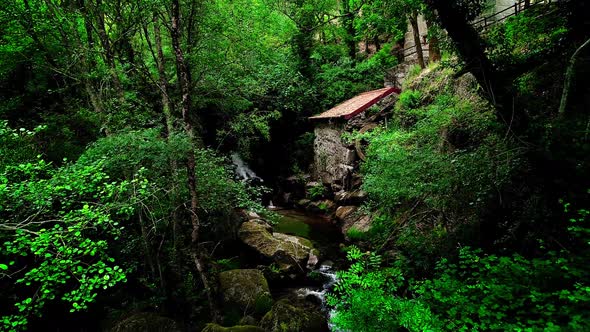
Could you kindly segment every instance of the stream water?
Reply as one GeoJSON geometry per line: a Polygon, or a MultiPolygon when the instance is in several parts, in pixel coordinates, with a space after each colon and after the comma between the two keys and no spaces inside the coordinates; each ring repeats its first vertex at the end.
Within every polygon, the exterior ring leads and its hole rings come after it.
{"type": "MultiPolygon", "coordinates": [[[[326,296],[337,281],[336,271],[343,263],[343,254],[340,250],[340,245],[344,240],[341,230],[330,218],[315,214],[310,214],[300,210],[284,209],[277,207],[270,201],[268,208],[280,215],[279,221],[273,228],[274,232],[302,237],[311,241],[316,249],[320,252],[320,262],[315,270],[311,271],[306,278],[294,280],[287,283],[271,284],[271,291],[275,299],[286,298],[307,306],[314,306],[324,314],[328,320],[332,313],[326,303],[326,296]]],[[[232,153],[231,158],[238,178],[249,183],[256,180],[263,182],[255,173],[240,157],[237,153],[232,153]]],[[[335,331],[333,327],[329,326],[329,331],[335,331]]]]}
{"type": "MultiPolygon", "coordinates": [[[[300,301],[307,301],[317,304],[319,308],[328,319],[332,313],[326,303],[326,295],[332,288],[337,281],[336,270],[343,265],[343,258],[344,256],[339,247],[344,240],[343,236],[339,227],[332,222],[329,218],[296,210],[275,210],[281,217],[277,225],[274,226],[274,231],[291,235],[295,235],[309,239],[320,252],[320,262],[317,268],[309,273],[307,279],[277,290],[276,291],[280,296],[293,297],[300,301]]],[[[330,325],[330,331],[334,331],[330,325]]]]}

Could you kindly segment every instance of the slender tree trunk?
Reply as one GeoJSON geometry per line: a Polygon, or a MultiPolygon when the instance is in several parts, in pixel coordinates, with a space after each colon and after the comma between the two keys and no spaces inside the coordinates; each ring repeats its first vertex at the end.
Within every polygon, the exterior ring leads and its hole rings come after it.
{"type": "Polygon", "coordinates": [[[423,69],[426,67],[423,55],[423,51],[421,41],[419,28],[418,23],[418,14],[417,12],[413,12],[409,17],[410,23],[412,27],[417,57],[419,66],[423,69]]]}
{"type": "Polygon", "coordinates": [[[437,12],[441,25],[447,32],[449,36],[453,41],[462,60],[466,63],[466,67],[476,78],[478,82],[486,92],[488,100],[498,108],[498,117],[507,124],[513,116],[512,109],[507,105],[511,104],[511,96],[507,85],[503,85],[497,71],[495,69],[485,53],[481,39],[477,32],[469,23],[466,19],[466,14],[456,7],[455,8],[453,0],[425,0],[432,10],[437,12]]]}
{"type": "MultiPolygon", "coordinates": [[[[78,8],[83,16],[86,35],[86,49],[83,44],[82,39],[79,33],[76,33],[75,39],[80,55],[80,72],[85,91],[88,96],[91,105],[95,113],[100,117],[104,116],[104,109],[102,100],[94,85],[90,76],[91,68],[95,67],[96,63],[92,57],[91,53],[94,49],[94,43],[92,25],[90,21],[87,5],[84,0],[80,0],[78,3],[78,8]]],[[[105,129],[105,135],[109,135],[110,133],[108,129],[105,129]]]]}
{"type": "Polygon", "coordinates": [[[439,62],[441,58],[441,56],[439,42],[438,38],[434,32],[432,23],[430,20],[426,20],[427,28],[427,29],[429,33],[429,62],[432,63],[439,62]]]}
{"type": "MultiPolygon", "coordinates": [[[[165,70],[165,57],[163,52],[160,25],[157,15],[154,15],[153,21],[154,27],[153,27],[155,39],[156,53],[157,55],[154,60],[157,63],[159,79],[159,89],[161,94],[162,110],[165,118],[167,137],[168,140],[174,131],[174,119],[172,115],[172,104],[169,97],[167,88],[168,80],[165,70]]],[[[178,216],[175,209],[172,216],[172,227],[174,260],[176,259],[178,244],[177,228],[178,224],[178,216]]],[[[173,158],[169,161],[173,176],[176,176],[178,168],[177,161],[173,158]]],[[[146,36],[147,34],[147,28],[146,30],[146,36]]]]}
{"type": "Polygon", "coordinates": [[[138,218],[142,236],[142,242],[144,249],[145,254],[145,258],[151,273],[151,276],[154,280],[156,276],[156,271],[155,266],[153,262],[152,254],[148,237],[148,231],[143,218],[143,211],[140,211],[138,218]]]}
{"type": "Polygon", "coordinates": [[[96,0],[96,10],[95,14],[97,21],[97,30],[100,41],[104,51],[105,60],[109,68],[113,81],[114,86],[117,93],[122,100],[124,95],[122,85],[117,72],[113,49],[108,35],[106,31],[104,13],[102,9],[102,0],[96,0]]]}
{"type": "Polygon", "coordinates": [[[174,123],[171,111],[171,105],[167,89],[167,76],[165,72],[165,58],[163,52],[160,27],[158,20],[157,15],[154,15],[153,21],[154,27],[154,33],[156,46],[157,58],[156,60],[158,69],[159,81],[159,87],[161,94],[162,109],[165,117],[167,132],[168,136],[173,133],[174,127],[174,123]]]}
{"type": "Polygon", "coordinates": [[[566,71],[563,90],[559,108],[558,113],[559,117],[564,117],[567,106],[570,91],[572,82],[575,75],[575,68],[577,59],[582,50],[590,44],[590,39],[588,39],[576,50],[570,59],[569,64],[566,71]]]}
{"type": "Polygon", "coordinates": [[[195,136],[192,123],[189,115],[191,103],[190,96],[190,84],[188,70],[182,49],[180,43],[180,17],[179,0],[172,0],[171,31],[171,37],[176,59],[176,64],[179,75],[179,82],[182,98],[182,115],[184,123],[184,128],[189,140],[191,148],[188,153],[187,160],[188,186],[191,200],[190,209],[192,229],[191,240],[191,254],[207,295],[213,321],[219,321],[219,312],[217,308],[217,303],[214,290],[216,288],[209,278],[205,264],[205,260],[206,255],[201,249],[199,244],[200,228],[200,223],[197,212],[198,204],[198,198],[196,189],[195,158],[193,149],[195,142],[195,136]]]}

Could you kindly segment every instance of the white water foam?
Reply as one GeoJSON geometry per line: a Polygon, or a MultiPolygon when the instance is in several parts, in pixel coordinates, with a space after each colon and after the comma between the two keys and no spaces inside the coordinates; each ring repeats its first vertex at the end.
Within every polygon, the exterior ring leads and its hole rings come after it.
{"type": "Polygon", "coordinates": [[[236,173],[241,180],[243,181],[251,180],[256,179],[261,181],[259,182],[263,182],[263,180],[255,174],[255,172],[251,169],[249,167],[241,158],[238,154],[234,152],[234,153],[231,154],[231,158],[232,162],[236,167],[236,173]]]}
{"type": "MultiPolygon", "coordinates": [[[[322,289],[318,290],[309,288],[302,288],[297,290],[296,293],[300,298],[307,298],[308,296],[312,296],[318,299],[321,303],[322,310],[326,312],[327,311],[329,321],[333,317],[334,311],[327,307],[326,302],[326,295],[338,280],[336,273],[332,270],[332,266],[328,265],[321,265],[318,270],[314,270],[314,272],[318,273],[325,277],[327,281],[322,285],[322,289]]],[[[335,332],[340,332],[330,323],[328,324],[330,331],[335,332]]]]}

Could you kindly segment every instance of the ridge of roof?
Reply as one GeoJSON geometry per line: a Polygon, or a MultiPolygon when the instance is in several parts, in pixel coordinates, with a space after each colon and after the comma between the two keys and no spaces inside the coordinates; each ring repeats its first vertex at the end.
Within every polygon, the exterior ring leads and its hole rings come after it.
{"type": "Polygon", "coordinates": [[[308,118],[313,120],[320,119],[339,118],[343,118],[347,120],[361,113],[376,103],[394,92],[398,94],[402,91],[398,88],[394,87],[386,87],[380,89],[364,92],[335,106],[329,110],[317,115],[308,118]]]}

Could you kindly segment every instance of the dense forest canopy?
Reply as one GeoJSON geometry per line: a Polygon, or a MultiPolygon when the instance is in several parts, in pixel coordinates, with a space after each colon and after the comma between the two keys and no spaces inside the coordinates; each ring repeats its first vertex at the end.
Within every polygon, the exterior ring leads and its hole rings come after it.
{"type": "Polygon", "coordinates": [[[326,331],[473,331],[496,330],[542,331],[581,331],[590,329],[589,209],[590,37],[589,5],[583,0],[537,1],[387,0],[13,0],[0,5],[0,296],[0,330],[111,331],[326,331]],[[345,182],[325,183],[316,177],[318,127],[339,125],[338,120],[322,123],[307,119],[363,92],[383,88],[384,84],[402,89],[392,103],[367,109],[361,119],[374,122],[367,131],[346,123],[337,144],[364,156],[355,161],[345,182]],[[320,281],[326,270],[302,268],[297,253],[252,251],[246,228],[281,245],[286,238],[309,251],[309,262],[330,261],[338,272],[319,300],[298,302],[285,295],[285,289],[320,281]],[[279,212],[267,208],[273,202],[322,215],[326,224],[342,228],[344,238],[310,234],[327,228],[296,228],[279,212]],[[243,289],[267,290],[242,306],[243,297],[228,300],[227,279],[232,272],[242,277],[230,280],[243,289]],[[259,174],[246,181],[238,173],[247,163],[259,174]],[[351,227],[345,221],[352,218],[371,221],[368,227],[351,227]]]}

